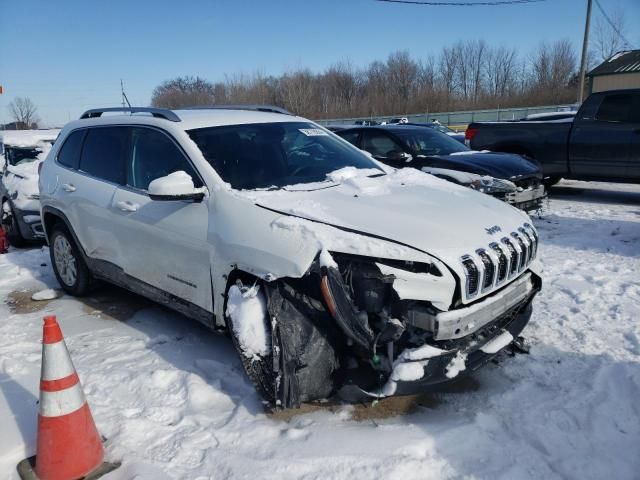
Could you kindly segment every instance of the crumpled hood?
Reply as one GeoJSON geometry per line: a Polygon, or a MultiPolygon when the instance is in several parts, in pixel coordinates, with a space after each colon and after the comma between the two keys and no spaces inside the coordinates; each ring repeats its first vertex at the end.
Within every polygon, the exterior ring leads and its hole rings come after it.
{"type": "MultiPolygon", "coordinates": [[[[426,164],[436,168],[448,168],[483,175],[488,175],[502,179],[512,179],[516,177],[526,176],[538,174],[542,177],[541,169],[533,162],[519,155],[506,153],[484,152],[463,152],[459,154],[434,156],[428,157],[426,164]]],[[[419,161],[419,158],[414,161],[419,161]]]]}
{"type": "Polygon", "coordinates": [[[527,215],[503,202],[481,193],[445,181],[411,168],[405,168],[377,178],[355,175],[339,179],[339,183],[312,191],[287,191],[255,192],[251,197],[257,205],[276,212],[331,225],[347,230],[390,240],[422,251],[438,257],[458,256],[486,245],[506,232],[515,230],[528,220],[527,215]],[[486,229],[499,226],[502,232],[490,233],[486,229]]]}

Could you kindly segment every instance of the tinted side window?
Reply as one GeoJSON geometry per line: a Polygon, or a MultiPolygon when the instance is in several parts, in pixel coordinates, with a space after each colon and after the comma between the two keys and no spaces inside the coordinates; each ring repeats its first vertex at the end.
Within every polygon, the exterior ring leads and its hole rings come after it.
{"type": "Polygon", "coordinates": [[[127,185],[143,190],[147,190],[150,182],[156,179],[178,171],[184,171],[192,177],[195,187],[199,188],[203,185],[194,169],[181,151],[168,135],[153,129],[136,127],[132,129],[131,154],[130,166],[127,170],[127,185]]]}
{"type": "Polygon", "coordinates": [[[122,184],[125,179],[125,159],[127,158],[128,144],[128,128],[124,127],[102,127],[89,129],[86,135],[80,161],[80,170],[93,176],[113,183],[122,184]]]}
{"type": "Polygon", "coordinates": [[[357,141],[359,136],[359,132],[355,131],[357,132],[348,132],[344,133],[338,132],[338,135],[352,144],[357,146],[357,141]]]}
{"type": "Polygon", "coordinates": [[[605,97],[600,105],[595,119],[602,121],[621,122],[630,122],[633,100],[632,94],[612,94],[605,97]]]}
{"type": "Polygon", "coordinates": [[[363,132],[362,145],[362,149],[371,153],[372,155],[382,157],[387,157],[394,152],[402,151],[402,148],[392,139],[383,133],[377,132],[363,132]]]}
{"type": "Polygon", "coordinates": [[[61,165],[74,169],[77,169],[79,165],[82,146],[84,137],[87,131],[83,129],[72,132],[67,138],[58,153],[57,160],[61,165]]]}

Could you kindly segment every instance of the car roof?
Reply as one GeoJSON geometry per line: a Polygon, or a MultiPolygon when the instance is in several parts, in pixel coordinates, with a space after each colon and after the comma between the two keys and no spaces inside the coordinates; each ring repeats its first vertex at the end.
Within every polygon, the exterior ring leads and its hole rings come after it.
{"type": "MultiPolygon", "coordinates": [[[[182,130],[186,131],[201,128],[231,125],[262,123],[297,122],[309,122],[309,120],[294,115],[269,111],[262,111],[253,109],[229,108],[205,108],[168,110],[164,109],[141,109],[135,113],[125,112],[110,112],[107,108],[104,115],[99,114],[87,117],[88,111],[81,119],[70,122],[68,126],[75,129],[83,126],[125,124],[143,124],[182,130]],[[166,112],[166,117],[162,116],[162,112],[166,112]],[[177,120],[171,120],[177,116],[177,120]]],[[[94,112],[100,112],[99,108],[94,112]]]]}

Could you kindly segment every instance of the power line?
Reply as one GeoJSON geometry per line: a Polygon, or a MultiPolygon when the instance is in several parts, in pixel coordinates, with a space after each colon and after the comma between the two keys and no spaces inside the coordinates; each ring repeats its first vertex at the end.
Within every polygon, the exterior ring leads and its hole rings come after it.
{"type": "Polygon", "coordinates": [[[408,4],[430,6],[459,6],[463,7],[476,6],[498,6],[507,5],[526,4],[543,2],[547,0],[507,0],[485,1],[479,1],[475,2],[467,1],[462,2],[446,1],[433,1],[411,0],[375,0],[380,2],[393,3],[408,4]]]}
{"type": "Polygon", "coordinates": [[[613,21],[612,21],[603,8],[598,0],[595,0],[596,5],[607,22],[618,36],[625,42],[627,46],[631,47],[633,45],[628,40],[620,31],[613,21]]]}

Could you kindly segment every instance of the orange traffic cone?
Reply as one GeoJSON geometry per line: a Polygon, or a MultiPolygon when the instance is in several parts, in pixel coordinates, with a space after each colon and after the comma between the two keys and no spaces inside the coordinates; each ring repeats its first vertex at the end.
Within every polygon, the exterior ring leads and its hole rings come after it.
{"type": "Polygon", "coordinates": [[[103,474],[114,469],[116,465],[103,463],[104,450],[90,410],[55,316],[44,317],[42,358],[36,456],[25,460],[18,465],[18,471],[23,479],[58,480],[72,480],[86,477],[97,478],[98,470],[103,474]]]}

